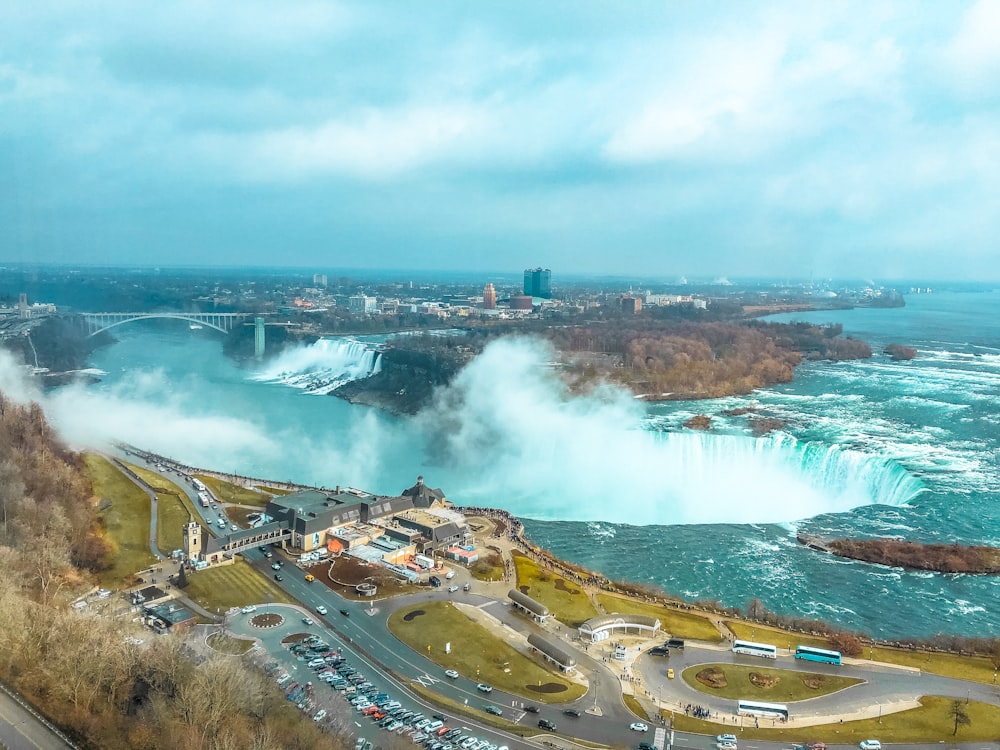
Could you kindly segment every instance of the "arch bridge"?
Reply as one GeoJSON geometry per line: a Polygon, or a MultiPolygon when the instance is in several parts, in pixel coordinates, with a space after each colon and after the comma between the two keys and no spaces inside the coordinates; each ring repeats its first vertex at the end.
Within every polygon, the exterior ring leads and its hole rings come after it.
{"type": "Polygon", "coordinates": [[[255,313],[181,313],[159,312],[105,313],[79,313],[79,317],[84,321],[89,337],[120,325],[138,320],[153,319],[176,319],[199,325],[206,326],[225,334],[244,321],[254,319],[255,313]]]}

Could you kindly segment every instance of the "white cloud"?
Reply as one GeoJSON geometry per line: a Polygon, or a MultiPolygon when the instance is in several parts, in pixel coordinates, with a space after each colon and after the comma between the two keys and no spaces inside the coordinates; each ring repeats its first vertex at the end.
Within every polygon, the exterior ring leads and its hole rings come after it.
{"type": "Polygon", "coordinates": [[[1000,3],[996,0],[978,0],[963,16],[956,32],[945,47],[944,59],[951,67],[957,85],[963,92],[986,90],[996,96],[997,79],[1000,74],[1000,3]]]}
{"type": "Polygon", "coordinates": [[[420,106],[390,110],[369,109],[346,119],[330,120],[316,127],[292,127],[244,136],[213,135],[199,140],[206,153],[219,152],[223,159],[241,163],[239,169],[253,179],[298,179],[327,174],[344,174],[364,179],[385,179],[402,174],[448,156],[453,150],[460,150],[482,125],[482,118],[475,109],[458,106],[431,107],[420,106]]]}

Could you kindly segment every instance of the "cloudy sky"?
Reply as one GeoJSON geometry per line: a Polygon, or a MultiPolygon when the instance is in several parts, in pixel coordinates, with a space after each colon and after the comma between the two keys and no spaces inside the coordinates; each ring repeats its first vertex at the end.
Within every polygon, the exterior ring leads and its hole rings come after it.
{"type": "Polygon", "coordinates": [[[33,0],[0,6],[0,261],[506,270],[541,264],[565,273],[904,277],[1000,279],[1000,2],[899,3],[565,2],[257,2],[253,0],[155,3],[33,0]]]}

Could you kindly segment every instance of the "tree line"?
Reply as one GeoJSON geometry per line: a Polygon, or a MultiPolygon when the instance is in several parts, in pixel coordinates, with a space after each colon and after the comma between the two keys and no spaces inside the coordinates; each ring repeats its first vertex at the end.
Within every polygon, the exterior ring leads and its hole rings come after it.
{"type": "Polygon", "coordinates": [[[67,606],[72,593],[91,588],[92,569],[106,563],[116,552],[105,536],[98,517],[98,503],[82,470],[80,458],[59,442],[37,404],[20,405],[0,395],[0,564],[5,573],[0,579],[0,680],[15,689],[82,746],[90,748],[152,750],[318,749],[347,747],[346,738],[323,733],[288,703],[267,676],[233,656],[196,654],[181,636],[154,636],[136,626],[130,618],[80,612],[67,606]]]}

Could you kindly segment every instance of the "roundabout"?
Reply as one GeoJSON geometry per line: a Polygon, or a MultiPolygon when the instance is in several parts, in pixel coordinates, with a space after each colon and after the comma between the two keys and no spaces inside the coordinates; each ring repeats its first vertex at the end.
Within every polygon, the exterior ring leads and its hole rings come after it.
{"type": "Polygon", "coordinates": [[[255,615],[249,620],[249,624],[253,627],[263,629],[273,628],[282,625],[285,619],[281,614],[270,612],[255,615]]]}

